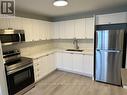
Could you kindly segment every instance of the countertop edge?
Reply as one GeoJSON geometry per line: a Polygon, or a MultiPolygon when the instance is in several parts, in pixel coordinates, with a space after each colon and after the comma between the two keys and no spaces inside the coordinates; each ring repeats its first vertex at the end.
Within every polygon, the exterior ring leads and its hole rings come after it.
{"type": "Polygon", "coordinates": [[[77,54],[90,55],[94,55],[94,53],[90,52],[79,52],[73,51],[59,50],[49,50],[49,51],[35,54],[31,55],[24,56],[24,57],[28,57],[34,59],[36,59],[50,54],[57,52],[61,52],[68,53],[77,54]]]}

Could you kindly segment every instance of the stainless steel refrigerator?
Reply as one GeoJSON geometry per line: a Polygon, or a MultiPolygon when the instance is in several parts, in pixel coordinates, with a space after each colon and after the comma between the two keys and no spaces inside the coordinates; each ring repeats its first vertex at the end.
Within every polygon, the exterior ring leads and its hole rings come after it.
{"type": "Polygon", "coordinates": [[[106,26],[107,27],[102,27],[96,30],[96,43],[95,54],[96,52],[95,57],[95,80],[97,81],[113,84],[117,85],[121,85],[121,71],[123,59],[124,38],[124,34],[125,30],[123,29],[116,29],[118,28],[117,26],[115,30],[114,26],[113,28],[106,26]]]}

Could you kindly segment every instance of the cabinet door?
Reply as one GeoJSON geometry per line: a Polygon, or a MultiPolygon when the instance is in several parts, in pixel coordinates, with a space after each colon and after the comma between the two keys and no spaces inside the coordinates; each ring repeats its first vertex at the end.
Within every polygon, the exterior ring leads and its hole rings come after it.
{"type": "Polygon", "coordinates": [[[0,18],[0,29],[5,29],[10,28],[9,25],[9,18],[0,18]]]}
{"type": "Polygon", "coordinates": [[[33,34],[34,36],[32,28],[33,27],[31,19],[23,18],[22,17],[23,23],[23,28],[25,32],[25,35],[26,41],[32,41],[33,39],[33,34]]]}
{"type": "Polygon", "coordinates": [[[73,54],[73,70],[77,72],[82,73],[83,71],[83,55],[81,54],[73,54]]]}
{"type": "Polygon", "coordinates": [[[65,31],[64,35],[65,33],[65,38],[67,39],[71,39],[75,38],[75,21],[73,20],[67,20],[69,21],[65,21],[65,31]]]}
{"type": "Polygon", "coordinates": [[[45,26],[46,32],[46,39],[50,39],[50,33],[49,28],[49,24],[46,20],[45,22],[45,26]]]}
{"type": "Polygon", "coordinates": [[[47,21],[46,24],[47,22],[47,38],[48,40],[51,39],[52,29],[52,23],[47,21]]]}
{"type": "Polygon", "coordinates": [[[60,23],[58,22],[54,22],[53,25],[53,33],[52,38],[55,39],[59,39],[60,37],[60,23]]]}
{"type": "Polygon", "coordinates": [[[49,39],[50,37],[50,30],[49,27],[50,29],[49,24],[47,21],[43,21],[43,27],[44,35],[45,39],[49,39]]]}
{"type": "Polygon", "coordinates": [[[89,76],[93,76],[93,68],[94,70],[93,65],[93,55],[84,55],[84,60],[83,64],[84,66],[83,65],[84,74],[88,75],[89,76]]]}
{"type": "Polygon", "coordinates": [[[86,37],[85,28],[86,27],[85,24],[85,18],[81,19],[79,19],[75,20],[75,37],[78,39],[84,39],[86,37]]]}
{"type": "Polygon", "coordinates": [[[40,21],[39,27],[40,25],[39,29],[40,27],[40,36],[41,40],[46,40],[46,30],[45,21],[40,21]]]}
{"type": "Polygon", "coordinates": [[[56,68],[55,61],[54,57],[55,58],[54,54],[53,53],[48,55],[48,60],[47,65],[48,63],[48,68],[49,70],[48,71],[49,73],[55,70],[56,68]]]}
{"type": "Polygon", "coordinates": [[[33,40],[34,41],[38,41],[39,39],[39,20],[31,19],[32,23],[32,27],[33,25],[32,30],[33,30],[32,32],[33,36],[32,34],[33,40]]]}
{"type": "Polygon", "coordinates": [[[47,56],[45,57],[40,57],[39,60],[39,65],[40,67],[39,66],[40,73],[39,73],[41,78],[45,77],[47,74],[47,56]]]}
{"type": "Polygon", "coordinates": [[[110,24],[124,23],[127,23],[127,12],[122,12],[118,13],[114,13],[110,14],[98,15],[96,17],[96,25],[110,24]]]}
{"type": "Polygon", "coordinates": [[[35,82],[39,81],[40,77],[40,67],[39,69],[40,66],[38,58],[36,60],[35,58],[33,62],[34,72],[35,82]]]}
{"type": "Polygon", "coordinates": [[[92,17],[90,18],[86,18],[85,22],[86,20],[86,38],[90,39],[94,39],[94,18],[92,17]]]}
{"type": "Polygon", "coordinates": [[[60,32],[59,30],[60,35],[60,39],[66,39],[65,28],[65,21],[60,21],[59,24],[60,32]]]}
{"type": "Polygon", "coordinates": [[[22,18],[18,17],[13,17],[15,18],[9,18],[8,22],[9,20],[9,28],[17,29],[21,30],[19,29],[23,29],[23,23],[22,18]]]}
{"type": "Polygon", "coordinates": [[[67,70],[71,70],[72,72],[73,68],[73,54],[69,53],[63,53],[63,69],[67,70]]]}
{"type": "Polygon", "coordinates": [[[60,52],[56,52],[55,55],[55,62],[56,66],[58,69],[63,68],[62,55],[62,53],[60,52]]]}

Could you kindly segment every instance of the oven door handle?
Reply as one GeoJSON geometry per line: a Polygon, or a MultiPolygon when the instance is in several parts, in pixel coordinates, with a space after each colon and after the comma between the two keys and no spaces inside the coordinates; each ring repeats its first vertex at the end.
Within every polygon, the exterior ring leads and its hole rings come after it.
{"type": "Polygon", "coordinates": [[[19,38],[19,42],[21,42],[21,35],[22,34],[18,33],[19,38]]]}
{"type": "Polygon", "coordinates": [[[7,75],[10,75],[15,73],[19,71],[27,68],[31,66],[33,66],[33,64],[28,64],[30,65],[26,65],[26,66],[15,69],[8,71],[7,70],[7,75]]]}

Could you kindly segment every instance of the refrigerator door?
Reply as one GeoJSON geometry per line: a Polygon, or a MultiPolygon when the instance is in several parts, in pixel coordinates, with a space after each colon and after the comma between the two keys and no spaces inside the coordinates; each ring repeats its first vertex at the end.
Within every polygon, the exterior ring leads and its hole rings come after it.
{"type": "Polygon", "coordinates": [[[96,49],[102,49],[107,50],[105,49],[112,50],[122,50],[123,48],[124,33],[124,30],[97,30],[96,33],[96,49]]]}
{"type": "Polygon", "coordinates": [[[120,71],[122,66],[122,51],[106,50],[96,50],[96,67],[95,76],[95,80],[99,81],[113,84],[117,85],[121,85],[121,75],[120,71]]]}

